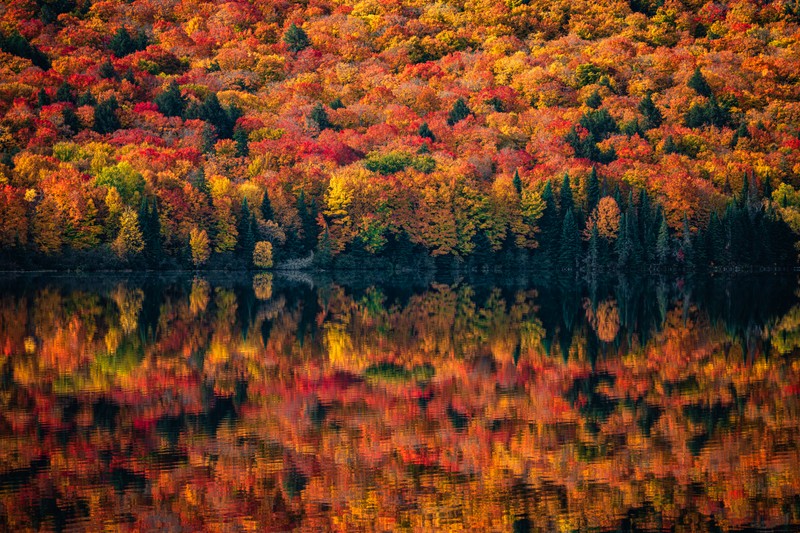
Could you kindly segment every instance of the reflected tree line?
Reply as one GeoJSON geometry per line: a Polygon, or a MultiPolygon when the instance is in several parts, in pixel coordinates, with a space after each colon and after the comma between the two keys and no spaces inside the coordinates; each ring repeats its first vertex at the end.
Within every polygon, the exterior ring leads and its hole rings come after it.
{"type": "Polygon", "coordinates": [[[174,528],[240,527],[321,529],[482,527],[486,530],[664,528],[704,529],[791,525],[800,523],[800,449],[796,430],[800,422],[800,317],[795,278],[767,277],[684,279],[614,279],[581,285],[557,279],[286,279],[266,274],[250,277],[168,277],[94,278],[22,277],[5,282],[0,293],[0,508],[0,529],[88,527],[111,523],[134,529],[165,523],[174,528]]]}

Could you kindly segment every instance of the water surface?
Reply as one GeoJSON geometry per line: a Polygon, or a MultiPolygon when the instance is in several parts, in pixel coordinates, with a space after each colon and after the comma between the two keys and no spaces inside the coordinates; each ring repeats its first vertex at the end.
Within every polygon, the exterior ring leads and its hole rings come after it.
{"type": "Polygon", "coordinates": [[[797,529],[800,525],[800,305],[793,277],[749,277],[696,280],[617,280],[591,284],[532,276],[506,279],[318,279],[305,276],[120,276],[8,276],[0,285],[0,530],[235,531],[401,531],[468,530],[497,531],[797,529]]]}

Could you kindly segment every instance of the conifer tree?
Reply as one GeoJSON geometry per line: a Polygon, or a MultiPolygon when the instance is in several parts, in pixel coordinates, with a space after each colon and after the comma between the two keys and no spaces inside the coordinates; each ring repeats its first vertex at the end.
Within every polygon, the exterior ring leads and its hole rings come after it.
{"type": "Polygon", "coordinates": [[[265,189],[262,199],[260,210],[262,217],[265,222],[273,220],[274,216],[274,213],[269,195],[269,192],[265,189]]]}
{"type": "Polygon", "coordinates": [[[586,192],[587,202],[586,213],[591,214],[598,205],[600,198],[600,191],[599,182],[596,169],[593,165],[586,184],[586,192]]]}
{"type": "Polygon", "coordinates": [[[468,117],[472,113],[463,98],[459,98],[453,105],[451,109],[448,114],[447,121],[448,126],[452,126],[464,119],[468,117]]]}
{"type": "Polygon", "coordinates": [[[574,201],[568,173],[565,173],[562,182],[559,194],[559,207],[562,218],[574,210],[574,201]]]}
{"type": "Polygon", "coordinates": [[[283,39],[289,50],[296,53],[306,48],[310,45],[310,42],[307,35],[303,29],[292,23],[284,35],[283,39]]]}
{"type": "Polygon", "coordinates": [[[186,100],[183,96],[177,83],[173,79],[164,90],[154,99],[154,103],[158,106],[160,112],[166,116],[182,116],[185,110],[186,104],[186,100]]]}
{"type": "Polygon", "coordinates": [[[522,197],[522,189],[523,191],[522,182],[518,170],[515,170],[514,175],[512,181],[513,185],[518,197],[522,197]]]}
{"type": "Polygon", "coordinates": [[[695,91],[699,96],[712,97],[712,91],[705,78],[701,72],[699,67],[697,67],[688,81],[687,86],[695,91]]]}
{"type": "Polygon", "coordinates": [[[101,134],[111,133],[120,128],[120,123],[116,113],[118,108],[118,104],[115,95],[109,98],[95,107],[94,120],[94,130],[101,134]]]}
{"type": "Polygon", "coordinates": [[[559,265],[562,270],[571,270],[577,268],[577,263],[580,253],[580,238],[577,225],[576,225],[573,213],[571,210],[567,211],[563,221],[560,244],[559,259],[559,265]]]}

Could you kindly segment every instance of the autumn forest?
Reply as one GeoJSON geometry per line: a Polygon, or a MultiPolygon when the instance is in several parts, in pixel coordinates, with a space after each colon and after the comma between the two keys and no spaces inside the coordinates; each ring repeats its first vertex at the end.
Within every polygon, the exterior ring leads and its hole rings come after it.
{"type": "Polygon", "coordinates": [[[275,265],[386,269],[528,267],[581,271],[783,268],[796,265],[800,218],[800,6],[797,1],[604,0],[302,1],[105,0],[10,0],[0,4],[0,268],[268,268],[275,265]]]}

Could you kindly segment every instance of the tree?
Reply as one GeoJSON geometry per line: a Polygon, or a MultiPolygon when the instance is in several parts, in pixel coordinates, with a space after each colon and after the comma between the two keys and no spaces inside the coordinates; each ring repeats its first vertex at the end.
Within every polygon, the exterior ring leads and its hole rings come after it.
{"type": "Polygon", "coordinates": [[[268,241],[259,241],[254,245],[254,249],[252,255],[253,264],[260,269],[268,269],[273,267],[273,253],[272,244],[268,241]]]}
{"type": "Polygon", "coordinates": [[[571,270],[577,267],[581,244],[577,225],[576,224],[572,210],[566,212],[562,226],[559,256],[559,265],[562,270],[571,270]]]}
{"type": "Polygon", "coordinates": [[[696,68],[688,81],[687,86],[695,91],[698,95],[706,97],[711,97],[713,93],[710,86],[708,84],[699,67],[696,68]]]}
{"type": "Polygon", "coordinates": [[[265,222],[270,221],[274,219],[274,213],[270,199],[268,190],[265,190],[263,195],[262,200],[260,207],[262,218],[265,222]]]}
{"type": "Polygon", "coordinates": [[[74,87],[67,82],[63,82],[59,87],[56,93],[55,97],[55,101],[60,102],[72,103],[76,103],[75,92],[74,87]]]}
{"type": "Polygon", "coordinates": [[[94,129],[97,133],[104,134],[111,133],[120,128],[120,123],[116,113],[118,108],[116,97],[112,96],[96,106],[94,116],[94,129]]]}
{"type": "Polygon", "coordinates": [[[136,49],[135,44],[130,35],[124,27],[121,27],[114,35],[109,43],[109,49],[118,57],[123,57],[135,51],[136,49]]]}
{"type": "Polygon", "coordinates": [[[294,23],[292,23],[285,33],[283,39],[289,50],[296,53],[306,48],[310,45],[310,42],[307,35],[303,29],[299,27],[294,23]]]}
{"type": "Polygon", "coordinates": [[[326,111],[321,103],[316,103],[309,114],[308,120],[311,126],[316,128],[320,131],[330,128],[332,126],[330,122],[326,111]]]}
{"type": "Polygon", "coordinates": [[[51,102],[49,97],[44,89],[40,89],[37,96],[37,107],[40,109],[45,106],[49,105],[51,102]]]}
{"type": "Polygon", "coordinates": [[[157,202],[154,198],[151,204],[145,197],[142,202],[138,216],[144,244],[143,252],[149,266],[154,267],[158,265],[162,259],[162,253],[163,249],[162,244],[161,226],[157,202]]]}
{"type": "Polygon", "coordinates": [[[655,105],[649,92],[648,92],[646,96],[641,100],[638,106],[639,112],[643,115],[644,119],[643,126],[645,130],[657,128],[663,123],[663,117],[659,109],[655,105]]]}
{"type": "Polygon", "coordinates": [[[255,220],[249,208],[247,197],[244,197],[242,201],[241,210],[237,228],[238,236],[237,248],[241,256],[248,259],[252,256],[255,243],[255,220]]]}
{"type": "Polygon", "coordinates": [[[122,260],[127,260],[141,253],[144,249],[145,244],[140,227],[137,213],[132,208],[125,208],[120,217],[120,225],[119,232],[112,245],[114,251],[122,260]]]}
{"type": "Polygon", "coordinates": [[[564,217],[568,212],[572,212],[574,209],[574,201],[568,173],[565,173],[562,182],[559,194],[559,205],[561,216],[564,217]]]}
{"type": "Polygon", "coordinates": [[[32,232],[33,240],[38,250],[42,253],[49,255],[60,251],[63,240],[62,218],[56,202],[50,197],[46,196],[37,206],[35,212],[32,223],[32,232]]]}
{"type": "Polygon", "coordinates": [[[190,237],[189,244],[191,253],[192,263],[197,267],[201,266],[207,262],[210,257],[211,252],[210,247],[210,241],[206,230],[200,230],[194,226],[190,231],[190,237]]]}
{"type": "Polygon", "coordinates": [[[597,90],[594,90],[585,101],[585,103],[589,108],[594,109],[599,108],[603,101],[600,95],[597,90]]]}
{"type": "Polygon", "coordinates": [[[512,182],[514,189],[518,197],[521,198],[523,189],[521,179],[518,170],[515,170],[512,182]]]}
{"type": "Polygon", "coordinates": [[[448,126],[452,126],[464,119],[468,117],[472,113],[463,98],[460,98],[456,100],[448,114],[447,121],[448,126]]]}
{"type": "Polygon", "coordinates": [[[233,139],[236,144],[236,148],[237,156],[242,157],[247,157],[249,154],[249,139],[247,131],[242,128],[237,128],[234,130],[233,139]]]}
{"type": "Polygon", "coordinates": [[[100,65],[98,69],[98,74],[101,79],[112,79],[117,77],[117,73],[109,59],[105,59],[100,65]]]}
{"type": "Polygon", "coordinates": [[[600,190],[599,181],[595,166],[592,167],[586,183],[586,197],[587,201],[586,210],[587,213],[592,213],[600,200],[600,190]]]}
{"type": "Polygon", "coordinates": [[[609,196],[605,196],[600,201],[595,209],[590,215],[584,235],[587,239],[596,228],[598,236],[609,242],[614,241],[618,236],[620,225],[621,213],[618,205],[615,199],[609,196]]]}
{"type": "Polygon", "coordinates": [[[418,134],[420,137],[429,139],[431,142],[435,142],[436,138],[434,134],[428,125],[427,122],[423,122],[418,129],[418,134]]]}
{"type": "Polygon", "coordinates": [[[162,92],[154,99],[154,103],[158,106],[160,112],[166,116],[182,116],[186,107],[186,100],[181,93],[180,89],[176,81],[172,80],[162,92]]]}
{"type": "Polygon", "coordinates": [[[667,264],[670,256],[670,241],[669,230],[666,219],[663,215],[661,218],[656,245],[656,254],[659,264],[663,266],[667,264]]]}

